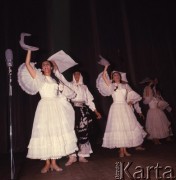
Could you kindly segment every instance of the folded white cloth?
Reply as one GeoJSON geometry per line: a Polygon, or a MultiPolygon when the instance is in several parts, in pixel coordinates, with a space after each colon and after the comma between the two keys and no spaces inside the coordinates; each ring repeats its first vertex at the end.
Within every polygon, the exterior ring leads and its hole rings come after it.
{"type": "Polygon", "coordinates": [[[108,65],[107,66],[111,64],[107,61],[109,60],[107,60],[100,55],[99,54],[100,59],[101,60],[97,63],[104,66],[108,65]]]}
{"type": "Polygon", "coordinates": [[[19,40],[20,46],[25,50],[27,50],[36,51],[40,49],[37,47],[26,45],[24,42],[24,37],[27,36],[31,36],[31,34],[27,33],[21,33],[20,38],[20,42],[19,40]]]}
{"type": "Polygon", "coordinates": [[[79,63],[77,63],[67,54],[62,50],[59,51],[48,58],[49,61],[54,61],[57,65],[59,69],[60,73],[62,73],[68,69],[78,64],[79,63]]]}

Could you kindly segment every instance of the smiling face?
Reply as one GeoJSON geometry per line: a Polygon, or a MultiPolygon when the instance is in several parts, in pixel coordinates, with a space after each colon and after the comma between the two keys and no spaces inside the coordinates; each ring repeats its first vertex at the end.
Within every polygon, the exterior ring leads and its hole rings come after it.
{"type": "Polygon", "coordinates": [[[80,72],[74,72],[74,74],[73,74],[76,82],[79,82],[80,76],[80,72]]]}
{"type": "Polygon", "coordinates": [[[43,62],[42,63],[42,70],[44,74],[44,75],[49,76],[51,75],[51,69],[52,71],[51,63],[49,61],[45,61],[43,62]]]}
{"type": "Polygon", "coordinates": [[[119,73],[118,72],[114,72],[112,75],[112,80],[117,83],[119,83],[121,81],[121,77],[119,73]]]}

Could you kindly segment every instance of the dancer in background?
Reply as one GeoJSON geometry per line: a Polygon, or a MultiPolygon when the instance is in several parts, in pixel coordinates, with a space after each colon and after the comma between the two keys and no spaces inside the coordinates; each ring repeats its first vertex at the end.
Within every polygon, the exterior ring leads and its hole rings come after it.
{"type": "Polygon", "coordinates": [[[29,94],[33,95],[39,92],[41,99],[38,104],[35,114],[31,138],[28,146],[28,150],[27,157],[31,159],[38,159],[45,160],[45,164],[40,173],[45,173],[49,171],[49,169],[57,171],[62,171],[62,168],[57,165],[56,160],[62,157],[70,154],[78,150],[77,145],[77,140],[73,125],[75,116],[74,111],[71,105],[67,100],[66,97],[59,92],[59,85],[51,76],[53,69],[51,61],[42,61],[42,72],[34,67],[34,63],[31,63],[31,50],[28,50],[25,62],[19,67],[18,74],[18,80],[19,84],[23,90],[29,94]]]}
{"type": "Polygon", "coordinates": [[[104,71],[98,76],[97,81],[97,87],[100,93],[104,96],[112,96],[113,100],[113,102],[111,106],[109,111],[107,123],[106,128],[103,139],[103,143],[102,146],[108,148],[112,149],[113,148],[120,148],[119,155],[120,157],[129,156],[131,155],[127,152],[127,148],[132,147],[136,147],[142,144],[145,136],[146,136],[146,132],[144,131],[142,127],[137,120],[133,111],[130,105],[135,103],[141,99],[141,97],[139,96],[134,95],[134,97],[129,101],[127,98],[129,93],[134,92],[127,83],[123,83],[121,77],[120,73],[117,71],[113,71],[111,74],[111,79],[113,80],[110,80],[107,72],[108,64],[105,64],[104,71]]]}
{"type": "MultiPolygon", "coordinates": [[[[128,93],[127,94],[127,102],[129,102],[129,104],[135,114],[136,112],[137,114],[140,118],[140,120],[144,120],[144,118],[145,118],[143,114],[139,103],[142,99],[142,97],[133,90],[132,90],[128,93]]],[[[120,72],[121,80],[122,82],[127,84],[128,82],[127,78],[126,77],[126,73],[122,72],[120,72]]],[[[146,149],[142,146],[142,144],[134,148],[137,150],[142,151],[146,149]]]]}
{"type": "Polygon", "coordinates": [[[143,99],[144,104],[148,104],[149,108],[147,112],[146,123],[146,130],[148,133],[149,134],[148,139],[151,139],[154,143],[155,144],[161,144],[160,139],[168,138],[166,139],[170,140],[170,138],[171,134],[172,136],[171,124],[168,119],[163,110],[166,109],[170,110],[170,107],[168,103],[162,98],[161,97],[159,91],[155,88],[154,90],[155,82],[154,80],[149,80],[145,82],[146,84],[143,94],[143,99]]]}
{"type": "Polygon", "coordinates": [[[85,158],[91,156],[89,155],[93,152],[91,146],[89,139],[89,129],[88,131],[91,121],[92,123],[92,117],[90,113],[89,114],[89,109],[93,111],[97,117],[97,119],[101,119],[101,114],[97,111],[95,105],[93,101],[94,99],[87,86],[88,85],[85,85],[83,81],[83,77],[80,71],[75,71],[73,74],[73,80],[70,84],[61,74],[56,74],[57,77],[63,82],[76,92],[76,97],[71,99],[75,112],[75,131],[77,136],[79,149],[78,153],[76,153],[70,154],[68,162],[64,165],[68,166],[72,164],[77,161],[77,157],[78,155],[79,162],[87,162],[89,161],[85,158]]]}
{"type": "MultiPolygon", "coordinates": [[[[158,78],[155,77],[153,81],[154,85],[153,90],[155,95],[154,95],[159,101],[158,105],[161,110],[163,110],[166,115],[168,119],[171,123],[171,125],[172,131],[174,136],[176,136],[176,125],[174,113],[174,107],[173,109],[167,101],[166,102],[162,95],[161,88],[160,90],[158,78]]],[[[173,139],[168,137],[167,140],[168,141],[172,141],[173,139]]]]}

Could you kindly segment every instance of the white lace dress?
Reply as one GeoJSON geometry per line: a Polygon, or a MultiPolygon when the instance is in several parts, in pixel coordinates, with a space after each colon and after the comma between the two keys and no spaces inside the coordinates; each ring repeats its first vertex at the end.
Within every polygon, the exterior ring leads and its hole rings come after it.
{"type": "Polygon", "coordinates": [[[142,144],[145,136],[146,136],[146,132],[143,129],[143,128],[139,123],[136,118],[132,108],[131,107],[127,102],[131,101],[131,102],[135,103],[142,99],[141,98],[141,97],[130,88],[128,84],[117,84],[111,83],[110,87],[105,84],[101,74],[100,74],[97,79],[97,87],[99,91],[103,96],[107,96],[111,95],[113,99],[113,102],[110,108],[108,116],[107,123],[103,139],[103,143],[102,146],[108,148],[132,147],[135,147],[142,144]],[[116,86],[118,86],[117,90],[116,86]]]}
{"type": "Polygon", "coordinates": [[[147,86],[144,88],[143,97],[143,103],[148,105],[149,107],[146,118],[146,130],[148,133],[149,134],[148,139],[162,139],[172,135],[171,124],[168,119],[163,110],[170,110],[170,107],[168,103],[162,98],[156,94],[154,95],[153,91],[151,87],[152,86],[147,86]]]}
{"type": "Polygon", "coordinates": [[[162,109],[160,109],[158,105],[159,105],[160,100],[154,97],[152,97],[151,101],[148,102],[149,108],[148,113],[147,111],[146,124],[146,130],[149,134],[149,139],[160,139],[165,138],[171,135],[172,135],[171,126],[171,124],[162,109]]]}
{"type": "Polygon", "coordinates": [[[40,71],[36,69],[37,74],[35,79],[31,78],[24,64],[22,64],[18,70],[18,80],[19,84],[23,90],[29,94],[35,94],[39,92],[41,99],[38,104],[35,114],[31,138],[28,147],[28,152],[27,157],[33,159],[40,159],[44,160],[49,159],[56,159],[70,154],[78,150],[77,145],[77,139],[74,130],[74,111],[70,103],[67,101],[65,96],[61,94],[58,95],[58,85],[55,80],[50,77],[42,75],[40,71]]]}

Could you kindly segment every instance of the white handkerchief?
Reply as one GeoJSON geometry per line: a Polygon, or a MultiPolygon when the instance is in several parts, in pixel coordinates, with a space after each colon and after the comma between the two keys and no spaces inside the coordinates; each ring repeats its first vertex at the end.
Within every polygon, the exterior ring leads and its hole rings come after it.
{"type": "Polygon", "coordinates": [[[101,58],[99,62],[97,63],[104,66],[110,65],[111,64],[107,61],[109,60],[107,60],[100,55],[98,56],[101,58]]]}
{"type": "Polygon", "coordinates": [[[40,49],[38,47],[30,46],[25,44],[24,41],[25,36],[31,36],[31,34],[25,33],[21,33],[20,38],[20,42],[19,40],[20,46],[25,50],[27,50],[36,51],[40,49]]]}
{"type": "Polygon", "coordinates": [[[79,63],[77,63],[68,55],[62,50],[59,51],[48,58],[48,60],[53,61],[56,63],[59,69],[60,73],[61,73],[74,66],[78,64],[79,63]]]}

